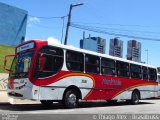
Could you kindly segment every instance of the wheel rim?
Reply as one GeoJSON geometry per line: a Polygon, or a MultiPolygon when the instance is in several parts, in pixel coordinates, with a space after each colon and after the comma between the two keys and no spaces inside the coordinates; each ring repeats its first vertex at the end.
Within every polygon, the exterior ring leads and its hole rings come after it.
{"type": "Polygon", "coordinates": [[[77,101],[76,96],[75,94],[70,94],[68,98],[68,102],[72,104],[76,103],[76,99],[77,101]]]}
{"type": "Polygon", "coordinates": [[[139,96],[136,94],[134,94],[133,99],[134,102],[137,103],[139,102],[139,96]]]}

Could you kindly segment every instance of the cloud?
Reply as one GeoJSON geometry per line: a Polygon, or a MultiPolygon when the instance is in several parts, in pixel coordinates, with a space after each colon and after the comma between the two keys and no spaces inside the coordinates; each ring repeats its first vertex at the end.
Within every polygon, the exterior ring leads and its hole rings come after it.
{"type": "Polygon", "coordinates": [[[48,41],[54,44],[61,44],[60,40],[57,39],[53,37],[48,37],[47,41],[48,41]]]}
{"type": "Polygon", "coordinates": [[[76,47],[72,45],[68,45],[72,48],[76,48],[76,47]]]}
{"type": "Polygon", "coordinates": [[[34,24],[36,24],[40,23],[40,19],[36,17],[33,17],[29,16],[28,21],[28,25],[27,23],[28,27],[30,27],[34,24]]]}
{"type": "MultiPolygon", "coordinates": [[[[47,41],[53,44],[59,44],[57,45],[61,44],[60,40],[57,39],[53,37],[48,37],[47,41]]],[[[78,48],[72,45],[66,45],[69,46],[71,48],[78,48]]]]}
{"type": "Polygon", "coordinates": [[[36,23],[40,23],[40,19],[36,17],[30,17],[28,18],[29,22],[36,24],[36,23]]]}

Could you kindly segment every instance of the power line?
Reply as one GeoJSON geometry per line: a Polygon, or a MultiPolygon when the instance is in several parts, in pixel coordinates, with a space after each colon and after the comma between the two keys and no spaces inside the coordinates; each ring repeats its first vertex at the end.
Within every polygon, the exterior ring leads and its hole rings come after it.
{"type": "MultiPolygon", "coordinates": [[[[159,32],[145,31],[134,30],[120,29],[107,27],[103,27],[93,26],[84,25],[84,26],[96,28],[101,29],[107,29],[117,31],[121,31],[132,32],[143,33],[147,33],[156,34],[160,35],[160,33],[159,32]]],[[[79,24],[72,22],[74,24],[79,25],[81,24],[79,24]]],[[[108,25],[106,24],[104,24],[104,25],[108,25]]],[[[147,26],[146,25],[146,27],[147,27],[147,26]]],[[[103,24],[102,24],[102,25],[103,25],[103,24]]]]}
{"type": "Polygon", "coordinates": [[[160,39],[154,38],[150,38],[137,36],[131,35],[120,34],[118,33],[110,32],[103,30],[98,29],[91,27],[82,25],[74,24],[73,23],[69,26],[74,27],[80,29],[86,30],[94,32],[102,33],[105,34],[118,36],[130,38],[137,39],[145,40],[154,41],[160,41],[160,39]]]}
{"type": "Polygon", "coordinates": [[[110,26],[115,26],[128,27],[146,27],[144,28],[149,27],[153,27],[151,26],[138,25],[127,25],[121,24],[117,24],[109,23],[111,24],[99,23],[95,22],[95,23],[81,22],[73,22],[76,24],[84,24],[97,25],[101,25],[105,26],[103,25],[107,26],[105,25],[110,26]]]}
{"type": "Polygon", "coordinates": [[[42,19],[63,19],[61,18],[66,17],[68,16],[63,16],[51,17],[47,17],[37,16],[29,15],[27,16],[34,17],[42,19]]]}
{"type": "Polygon", "coordinates": [[[47,26],[39,24],[34,24],[35,27],[43,28],[48,29],[61,28],[63,27],[59,26],[47,26]]]}

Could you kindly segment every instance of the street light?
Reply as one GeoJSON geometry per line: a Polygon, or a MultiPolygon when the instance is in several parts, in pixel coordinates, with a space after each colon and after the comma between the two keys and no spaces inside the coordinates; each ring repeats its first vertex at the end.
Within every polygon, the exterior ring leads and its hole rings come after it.
{"type": "Polygon", "coordinates": [[[144,50],[147,52],[147,65],[148,63],[148,49],[144,50]]]}
{"type": "Polygon", "coordinates": [[[83,5],[83,3],[76,3],[78,4],[74,4],[72,5],[71,3],[70,8],[68,18],[68,20],[66,30],[66,34],[64,44],[67,45],[68,33],[71,19],[71,12],[73,7],[77,7],[78,6],[83,5]]]}

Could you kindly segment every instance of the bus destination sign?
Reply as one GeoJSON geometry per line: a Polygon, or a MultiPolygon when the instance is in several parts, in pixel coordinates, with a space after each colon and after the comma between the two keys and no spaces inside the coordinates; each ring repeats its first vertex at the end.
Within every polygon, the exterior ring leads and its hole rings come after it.
{"type": "Polygon", "coordinates": [[[30,42],[30,43],[25,44],[17,48],[17,53],[30,49],[34,48],[34,42],[30,42]]]}

